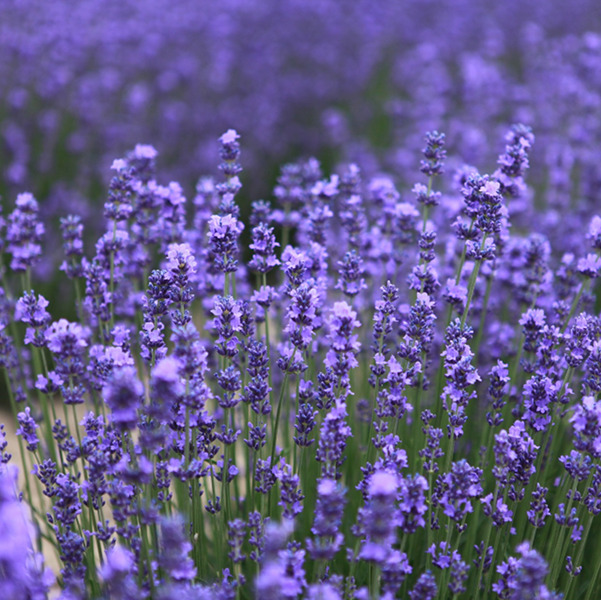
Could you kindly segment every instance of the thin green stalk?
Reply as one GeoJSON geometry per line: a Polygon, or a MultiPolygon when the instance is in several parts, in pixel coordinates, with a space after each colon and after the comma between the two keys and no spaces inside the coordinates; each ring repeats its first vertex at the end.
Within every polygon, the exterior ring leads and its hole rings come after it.
{"type": "Polygon", "coordinates": [[[601,570],[601,558],[598,557],[593,576],[590,581],[585,599],[586,600],[591,600],[595,597],[594,594],[598,592],[601,570]]]}
{"type": "MultiPolygon", "coordinates": [[[[47,406],[50,404],[54,413],[54,409],[53,404],[49,402],[47,397],[38,389],[38,399],[42,409],[46,441],[50,455],[54,462],[58,463],[56,451],[52,434],[52,423],[50,419],[50,414],[47,406]]],[[[46,377],[48,373],[47,366],[43,368],[40,364],[40,355],[42,358],[42,363],[45,364],[45,359],[41,348],[34,348],[32,354],[34,365],[34,374],[42,374],[46,377]]],[[[56,420],[56,415],[54,414],[54,422],[56,420]]],[[[66,420],[64,425],[67,425],[66,420]]]]}
{"type": "MultiPolygon", "coordinates": [[[[265,309],[265,341],[267,352],[268,379],[269,391],[268,397],[270,405],[272,400],[272,380],[271,357],[270,332],[269,331],[269,316],[268,309],[265,309]]],[[[262,282],[263,286],[267,286],[266,277],[266,273],[262,273],[262,282]]]]}
{"type": "MultiPolygon", "coordinates": [[[[567,526],[556,523],[555,526],[555,533],[550,547],[553,553],[554,559],[549,563],[552,565],[550,581],[554,584],[559,574],[559,571],[563,565],[564,545],[567,526]]],[[[575,477],[570,491],[569,498],[565,511],[566,518],[569,518],[573,502],[574,496],[578,486],[578,479],[575,477]]]]}
{"type": "MultiPolygon", "coordinates": [[[[110,329],[112,330],[114,326],[114,252],[111,248],[110,255],[110,273],[109,288],[111,297],[110,308],[110,329]]],[[[116,239],[117,226],[117,222],[115,219],[113,222],[112,239],[112,247],[114,247],[116,239]]],[[[109,340],[108,336],[106,339],[109,340]]]]}
{"type": "Polygon", "coordinates": [[[379,567],[374,564],[370,564],[370,576],[371,583],[370,588],[372,600],[379,600],[380,596],[380,576],[381,572],[379,567]]]}
{"type": "MultiPolygon", "coordinates": [[[[455,280],[455,284],[458,285],[461,279],[461,275],[464,267],[467,253],[467,245],[464,243],[461,256],[458,265],[455,280]]],[[[475,222],[475,218],[472,218],[469,229],[469,233],[471,233],[475,222]]],[[[447,325],[450,323],[450,319],[447,325]]]]}
{"type": "Polygon", "coordinates": [[[492,275],[487,278],[487,282],[480,320],[477,334],[474,343],[474,356],[478,356],[479,351],[483,335],[486,322],[487,313],[492,287],[493,279],[492,275]]]}
{"type": "Polygon", "coordinates": [[[283,399],[287,386],[288,377],[288,373],[285,373],[281,388],[274,420],[272,422],[272,432],[273,440],[272,438],[271,457],[271,466],[274,466],[276,447],[278,428],[280,420],[281,412],[283,403],[283,399]]]}
{"type": "MultiPolygon", "coordinates": [[[[480,585],[483,573],[484,564],[486,557],[486,551],[489,545],[491,533],[492,533],[492,520],[487,520],[485,539],[483,549],[483,554],[482,554],[476,578],[476,593],[475,600],[478,600],[481,592],[482,586],[480,585]]],[[[498,482],[496,482],[493,497],[492,506],[494,511],[498,499],[499,487],[498,482]]],[[[490,568],[492,569],[492,564],[490,568]]]]}
{"type": "MultiPolygon", "coordinates": [[[[584,552],[587,541],[591,528],[593,521],[593,516],[591,513],[587,513],[587,520],[583,535],[582,536],[580,542],[580,546],[574,562],[574,567],[581,565],[584,552]]],[[[571,589],[574,582],[577,576],[573,575],[570,575],[568,585],[565,591],[565,598],[571,598],[571,589]]]]}
{"type": "MultiPolygon", "coordinates": [[[[496,565],[499,564],[499,560],[503,555],[500,546],[500,541],[503,527],[498,527],[496,532],[494,541],[492,546],[494,550],[493,559],[485,578],[484,589],[485,594],[491,590],[493,576],[496,574],[496,565]]],[[[480,588],[479,586],[475,600],[479,600],[480,594],[480,588]]],[[[484,548],[484,552],[486,552],[487,542],[484,548]]]]}
{"type": "MultiPolygon", "coordinates": [[[[470,276],[468,287],[468,294],[463,314],[461,320],[461,326],[463,327],[465,324],[471,303],[475,289],[479,272],[482,262],[481,260],[476,260],[474,266],[473,270],[470,276]]],[[[485,243],[487,239],[487,234],[484,234],[481,244],[480,249],[481,253],[485,247],[485,243]]]]}

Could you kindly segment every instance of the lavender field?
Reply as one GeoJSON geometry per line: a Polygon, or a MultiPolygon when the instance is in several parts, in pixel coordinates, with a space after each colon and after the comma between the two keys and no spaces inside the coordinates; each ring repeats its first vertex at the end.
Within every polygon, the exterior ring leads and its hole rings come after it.
{"type": "Polygon", "coordinates": [[[0,599],[181,600],[599,599],[601,591],[601,315],[601,9],[597,1],[349,0],[283,0],[47,2],[6,0],[0,6],[0,250],[0,367],[0,599]]]}

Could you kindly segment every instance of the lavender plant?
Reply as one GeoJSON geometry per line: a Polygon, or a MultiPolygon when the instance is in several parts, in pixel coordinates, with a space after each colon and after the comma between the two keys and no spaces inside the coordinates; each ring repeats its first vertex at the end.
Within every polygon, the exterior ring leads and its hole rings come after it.
{"type": "Polygon", "coordinates": [[[81,224],[77,216],[63,218],[64,272],[73,288],[75,322],[58,316],[64,307],[45,299],[32,288],[32,272],[43,251],[44,231],[33,195],[21,194],[8,218],[0,309],[1,360],[19,443],[11,449],[2,432],[0,447],[0,588],[3,598],[173,598],[452,598],[596,598],[601,591],[601,554],[596,547],[601,506],[601,325],[595,310],[601,246],[601,216],[589,215],[582,231],[585,244],[557,254],[549,240],[519,223],[534,201],[526,176],[535,139],[529,126],[510,127],[495,170],[487,176],[464,164],[452,172],[443,133],[428,132],[422,158],[415,157],[417,183],[403,198],[392,177],[363,179],[356,163],[326,175],[315,160],[284,167],[271,203],[253,203],[250,251],[242,248],[243,223],[237,201],[243,178],[238,134],[231,129],[220,137],[222,182],[201,179],[191,208],[178,184],[160,185],[155,178],[155,149],[143,145],[112,164],[115,172],[105,207],[106,229],[90,258],[83,250],[81,224]],[[41,557],[58,567],[52,574],[41,557]]]}
{"type": "MultiPolygon", "coordinates": [[[[182,0],[175,5],[167,0],[82,2],[74,9],[72,1],[4,0],[0,13],[0,76],[4,92],[0,98],[0,193],[7,201],[26,188],[42,201],[45,223],[71,213],[79,214],[92,239],[99,237],[101,221],[91,200],[101,202],[109,180],[105,165],[141,140],[151,140],[161,152],[162,172],[189,189],[200,173],[213,169],[215,138],[233,122],[244,135],[245,161],[255,175],[244,182],[252,197],[266,197],[278,164],[301,152],[325,157],[327,166],[339,159],[360,164],[368,178],[384,170],[395,173],[405,186],[415,179],[415,160],[424,132],[438,128],[449,134],[463,161],[490,169],[499,149],[488,141],[502,135],[507,123],[525,121],[535,128],[538,138],[530,179],[546,189],[547,211],[540,211],[540,227],[559,250],[570,252],[564,239],[577,236],[581,226],[578,205],[593,211],[596,196],[601,128],[597,117],[601,82],[599,33],[601,17],[597,0],[525,2],[518,0],[428,0],[379,0],[315,0],[227,0],[211,3],[182,0]],[[564,210],[569,196],[573,211],[564,210]]],[[[275,208],[278,224],[297,219],[300,187],[295,184],[304,167],[298,165],[284,174],[280,191],[289,195],[275,208]]],[[[39,269],[52,276],[51,254],[57,256],[61,246],[52,227],[39,269]]],[[[140,217],[142,236],[152,200],[146,195],[140,217]]]]}

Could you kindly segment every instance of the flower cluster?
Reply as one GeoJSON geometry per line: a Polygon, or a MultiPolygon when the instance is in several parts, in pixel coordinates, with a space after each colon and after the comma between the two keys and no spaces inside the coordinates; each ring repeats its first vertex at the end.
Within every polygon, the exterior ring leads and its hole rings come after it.
{"type": "MultiPolygon", "coordinates": [[[[596,270],[601,246],[601,217],[580,207],[587,220],[569,248],[536,229],[538,203],[550,191],[527,184],[535,136],[527,125],[510,126],[495,173],[486,177],[459,160],[451,134],[428,132],[421,158],[414,152],[414,165],[428,180],[406,194],[408,185],[351,162],[328,174],[316,159],[285,165],[277,181],[273,202],[255,201],[250,212],[250,236],[244,237],[239,133],[231,129],[219,138],[221,183],[203,177],[188,211],[182,186],[156,182],[154,147],[141,145],[115,162],[104,214],[108,225],[88,257],[80,220],[73,215],[62,220],[64,283],[75,290],[73,311],[62,295],[39,294],[31,283],[43,251],[37,204],[29,194],[18,196],[1,245],[8,255],[0,295],[0,349],[16,439],[9,442],[0,427],[0,597],[47,598],[51,584],[61,599],[148,598],[432,599],[443,597],[555,598],[555,590],[569,598],[588,600],[598,596],[601,554],[594,544],[601,504],[601,322],[597,312],[596,270]],[[56,573],[50,577],[40,554],[57,556],[56,573]],[[19,463],[24,479],[19,487],[12,462],[19,463]]],[[[590,183],[581,164],[570,177],[590,183]]]]}

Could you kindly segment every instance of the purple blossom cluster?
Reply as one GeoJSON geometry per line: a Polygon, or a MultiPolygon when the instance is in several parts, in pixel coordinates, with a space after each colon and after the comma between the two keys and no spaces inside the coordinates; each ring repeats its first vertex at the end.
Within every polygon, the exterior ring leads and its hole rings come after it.
{"type": "MultiPolygon", "coordinates": [[[[437,597],[596,598],[601,592],[601,553],[594,545],[601,505],[601,335],[597,278],[601,263],[601,220],[593,201],[598,179],[590,146],[600,136],[593,118],[584,129],[571,119],[561,101],[594,107],[600,43],[594,34],[549,42],[574,98],[561,94],[550,117],[540,106],[548,95],[549,65],[535,48],[542,33],[531,24],[515,38],[534,53],[517,66],[526,75],[537,65],[538,107],[528,109],[530,88],[514,88],[518,114],[536,127],[517,122],[497,131],[504,104],[490,92],[511,77],[497,66],[511,41],[492,36],[483,55],[468,52],[442,63],[441,48],[423,43],[389,62],[392,88],[413,73],[416,87],[406,99],[386,103],[393,141],[402,136],[401,111],[424,130],[387,156],[349,145],[342,116],[328,112],[327,124],[349,146],[333,167],[314,158],[283,165],[269,200],[244,201],[254,188],[242,166],[242,137],[231,128],[222,135],[213,161],[222,175],[200,179],[191,202],[178,182],[158,183],[156,148],[141,144],[114,162],[97,243],[84,241],[82,217],[71,214],[60,221],[63,253],[60,295],[38,292],[34,277],[50,243],[33,194],[19,194],[1,230],[0,360],[17,439],[11,446],[0,427],[0,585],[6,598],[47,598],[51,584],[63,600],[114,598],[245,598],[432,599],[437,597]],[[446,73],[459,67],[465,84],[454,120],[450,116],[446,73]],[[466,127],[468,107],[473,122],[497,115],[484,143],[480,130],[466,127]],[[565,117],[566,143],[551,133],[550,118],[565,117]],[[41,557],[56,555],[56,573],[50,578],[41,557]],[[471,163],[494,166],[483,175],[471,163]],[[565,207],[565,233],[556,233],[565,207]]],[[[227,79],[253,61],[237,64],[239,22],[213,6],[197,25],[191,12],[182,42],[213,15],[223,34],[222,55],[211,77],[227,79]]],[[[360,35],[379,33],[378,44],[391,43],[403,11],[384,1],[360,35]]],[[[182,93],[197,64],[193,56],[183,71],[162,72],[160,87],[182,93]]],[[[149,24],[142,50],[152,56],[165,46],[149,24]]],[[[297,15],[341,14],[328,0],[297,15]]],[[[357,68],[357,87],[380,58],[369,55],[357,68]]],[[[286,112],[275,94],[270,130],[286,112]]],[[[173,8],[164,27],[181,26],[181,8],[173,8]]],[[[130,100],[144,110],[144,81],[130,100]]],[[[329,84],[310,92],[326,99],[336,96],[329,84]]],[[[358,30],[342,15],[342,37],[358,30]]],[[[165,117],[178,131],[177,105],[165,117]]],[[[121,79],[107,70],[107,87],[121,79]]],[[[349,14],[367,5],[352,0],[349,14]]],[[[439,22],[427,9],[423,19],[439,22]]]]}

